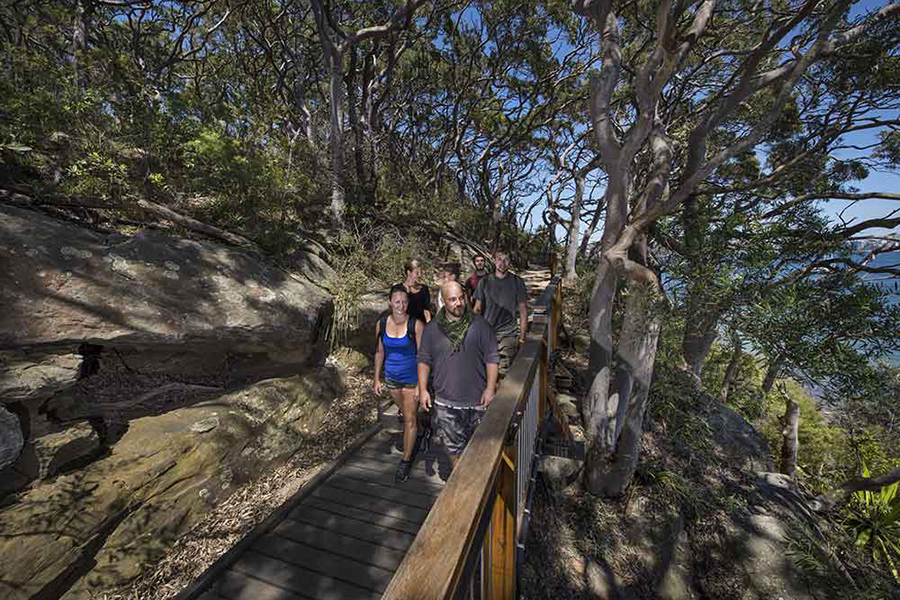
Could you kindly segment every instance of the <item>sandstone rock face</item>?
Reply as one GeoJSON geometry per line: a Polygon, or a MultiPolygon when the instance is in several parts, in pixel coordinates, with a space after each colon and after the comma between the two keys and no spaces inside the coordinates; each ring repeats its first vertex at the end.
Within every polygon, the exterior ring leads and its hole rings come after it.
{"type": "Polygon", "coordinates": [[[57,354],[42,352],[30,352],[20,349],[0,352],[0,398],[7,402],[17,401],[26,402],[30,400],[46,398],[57,392],[72,386],[78,379],[83,358],[77,354],[57,354]]]}
{"type": "Polygon", "coordinates": [[[13,413],[8,411],[0,404],[0,470],[15,462],[21,453],[24,445],[24,438],[20,427],[19,418],[13,413]]]}
{"type": "Polygon", "coordinates": [[[344,347],[339,349],[330,355],[329,359],[341,372],[351,376],[359,376],[369,369],[374,363],[374,355],[368,356],[358,351],[351,348],[344,347]]]}
{"type": "MultiPolygon", "coordinates": [[[[9,479],[3,470],[16,456],[14,440],[61,432],[41,421],[46,400],[72,388],[80,379],[101,369],[100,357],[121,363],[128,372],[199,376],[227,373],[225,385],[296,373],[323,357],[319,340],[330,311],[330,297],[318,283],[327,266],[318,254],[312,262],[317,270],[295,276],[246,252],[214,243],[172,238],[149,229],[129,238],[117,235],[107,236],[35,212],[0,205],[0,341],[0,405],[19,403],[18,412],[27,416],[25,429],[12,434],[13,422],[4,423],[10,440],[0,456],[0,479],[9,479]]],[[[71,410],[55,409],[59,414],[76,412],[79,419],[96,416],[88,401],[71,410]]]]}
{"type": "Polygon", "coordinates": [[[751,424],[729,407],[716,402],[712,404],[712,409],[708,421],[719,451],[723,452],[731,464],[738,468],[749,472],[760,471],[768,471],[774,469],[765,439],[751,424]]]}
{"type": "Polygon", "coordinates": [[[173,346],[217,350],[226,347],[236,352],[266,353],[282,362],[302,362],[310,355],[317,317],[330,298],[323,289],[309,281],[297,279],[243,251],[208,242],[170,238],[148,229],[131,238],[110,238],[36,213],[9,207],[0,207],[0,303],[5,309],[0,315],[0,349],[55,347],[85,342],[102,346],[151,348],[173,346]]]}
{"type": "Polygon", "coordinates": [[[380,315],[388,309],[388,297],[387,290],[366,294],[359,299],[359,317],[357,327],[350,332],[345,345],[369,357],[373,357],[376,348],[375,327],[380,315]]]}
{"type": "Polygon", "coordinates": [[[90,458],[100,451],[100,441],[97,432],[87,423],[79,423],[74,426],[57,433],[48,434],[37,439],[32,444],[38,467],[37,478],[42,480],[50,478],[77,465],[82,461],[90,458]]]}
{"type": "MultiPolygon", "coordinates": [[[[127,584],[149,563],[159,559],[172,542],[201,519],[210,506],[227,497],[236,485],[255,476],[263,466],[288,457],[303,443],[313,443],[330,403],[342,391],[335,369],[323,368],[304,375],[263,381],[221,396],[156,416],[134,419],[105,457],[20,494],[15,503],[0,509],[4,536],[0,538],[0,560],[5,575],[0,579],[0,598],[22,600],[34,597],[91,598],[96,591],[127,584]]],[[[41,465],[51,456],[58,457],[68,445],[86,442],[85,431],[75,431],[68,440],[58,439],[54,452],[46,453],[41,465]]]]}

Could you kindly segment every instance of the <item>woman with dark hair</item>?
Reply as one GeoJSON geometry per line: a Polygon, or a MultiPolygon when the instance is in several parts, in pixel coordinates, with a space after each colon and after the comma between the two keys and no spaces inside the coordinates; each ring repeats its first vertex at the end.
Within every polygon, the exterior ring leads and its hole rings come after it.
{"type": "Polygon", "coordinates": [[[427,324],[430,320],[432,315],[430,307],[431,303],[430,294],[428,286],[422,285],[419,279],[421,275],[421,265],[418,260],[414,259],[406,262],[404,266],[406,274],[406,278],[401,285],[406,291],[408,295],[408,312],[410,316],[427,324]]]}
{"type": "Polygon", "coordinates": [[[417,369],[417,352],[424,329],[424,323],[408,313],[408,293],[402,285],[391,287],[389,298],[389,314],[383,315],[376,325],[377,346],[374,363],[374,386],[376,396],[380,395],[383,387],[387,388],[403,416],[403,456],[395,474],[395,482],[402,482],[408,479],[412,464],[413,453],[417,445],[418,382],[417,369]],[[382,371],[385,377],[382,385],[382,371]]]}

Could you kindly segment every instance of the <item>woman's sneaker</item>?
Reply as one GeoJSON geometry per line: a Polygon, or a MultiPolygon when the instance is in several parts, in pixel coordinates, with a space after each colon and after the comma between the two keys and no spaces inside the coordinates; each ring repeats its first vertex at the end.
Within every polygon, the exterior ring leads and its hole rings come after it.
{"type": "Polygon", "coordinates": [[[408,480],[412,465],[412,461],[401,460],[399,464],[395,473],[394,480],[397,484],[408,480]]]}

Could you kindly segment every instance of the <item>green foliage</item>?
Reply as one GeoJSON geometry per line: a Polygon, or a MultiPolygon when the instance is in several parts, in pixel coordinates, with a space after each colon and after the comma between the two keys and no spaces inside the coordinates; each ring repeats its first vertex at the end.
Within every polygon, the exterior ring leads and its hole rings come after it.
{"type": "MultiPolygon", "coordinates": [[[[762,416],[765,410],[766,402],[760,387],[764,376],[764,370],[758,359],[750,353],[744,352],[741,356],[732,383],[727,400],[728,405],[751,422],[756,420],[762,416]]],[[[703,388],[713,395],[717,395],[723,388],[725,372],[732,355],[732,349],[718,342],[713,344],[701,375],[703,388]]]]}
{"type": "MultiPolygon", "coordinates": [[[[817,402],[804,387],[792,380],[782,380],[783,388],[788,397],[800,406],[800,418],[798,432],[799,447],[797,464],[806,484],[817,493],[832,489],[836,485],[844,478],[846,466],[853,463],[852,453],[846,433],[839,427],[830,422],[823,414],[817,402]]],[[[783,438],[783,419],[785,411],[785,399],[773,391],[765,400],[760,429],[773,453],[773,461],[778,464],[783,438]]]]}
{"type": "Polygon", "coordinates": [[[331,352],[347,340],[349,333],[359,326],[359,298],[371,289],[371,281],[366,272],[368,257],[363,245],[348,235],[340,241],[343,251],[335,260],[334,268],[337,276],[328,279],[325,283],[333,297],[334,310],[329,335],[331,352]]]}
{"type": "Polygon", "coordinates": [[[427,277],[432,270],[427,242],[413,234],[405,234],[399,230],[383,227],[359,233],[344,232],[337,242],[333,257],[336,276],[324,282],[333,296],[334,309],[333,320],[329,336],[332,350],[342,345],[350,334],[359,324],[359,298],[365,294],[379,289],[386,290],[390,285],[404,281],[406,274],[403,266],[408,260],[417,259],[422,263],[423,278],[427,285],[427,277]]]}
{"type": "MultiPolygon", "coordinates": [[[[900,583],[900,574],[897,567],[900,562],[900,498],[897,494],[899,482],[895,482],[876,492],[865,490],[854,492],[848,515],[843,523],[852,533],[856,545],[870,552],[873,560],[888,567],[897,582],[900,583]]],[[[871,477],[867,465],[863,462],[862,471],[863,477],[871,477]]]]}

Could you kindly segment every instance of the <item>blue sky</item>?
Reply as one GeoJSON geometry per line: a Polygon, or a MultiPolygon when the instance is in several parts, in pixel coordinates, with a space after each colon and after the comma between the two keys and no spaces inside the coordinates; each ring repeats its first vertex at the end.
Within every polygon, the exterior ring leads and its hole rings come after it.
{"type": "MultiPolygon", "coordinates": [[[[857,222],[867,219],[887,216],[893,211],[900,209],[900,201],[874,199],[853,203],[842,200],[831,200],[823,203],[822,207],[825,213],[837,221],[841,212],[843,220],[851,220],[857,222]]],[[[896,170],[870,170],[867,179],[851,184],[861,192],[873,192],[900,193],[900,173],[896,170]]],[[[876,11],[888,4],[887,0],[864,0],[854,5],[850,14],[851,18],[876,11]]],[[[845,142],[860,146],[868,145],[877,141],[877,131],[872,131],[845,137],[845,142]]],[[[865,156],[864,152],[847,150],[837,154],[841,158],[849,158],[855,156],[865,156]]],[[[532,217],[531,226],[536,227],[541,224],[540,211],[542,207],[538,207],[532,217]]],[[[898,119],[900,115],[894,114],[884,114],[880,117],[898,119]]],[[[559,226],[556,231],[558,239],[563,238],[565,234],[559,226]]],[[[873,235],[883,234],[885,229],[871,231],[873,235]]],[[[533,196],[525,200],[526,207],[534,198],[533,196]]],[[[900,233],[900,227],[896,227],[893,232],[900,233]]],[[[594,233],[598,240],[601,231],[594,233]]],[[[585,225],[581,225],[581,232],[585,230],[585,225]]],[[[571,190],[564,195],[571,196],[571,190]]]]}
{"type": "MultiPolygon", "coordinates": [[[[833,200],[824,205],[825,211],[834,217],[842,210],[847,209],[844,215],[845,219],[851,217],[861,220],[887,215],[894,210],[900,209],[900,201],[882,200],[868,200],[847,208],[849,202],[833,200]]],[[[900,193],[900,173],[896,172],[876,171],[871,171],[868,178],[854,185],[862,192],[877,192],[900,193]]],[[[862,0],[851,9],[851,18],[864,14],[877,11],[888,3],[884,0],[862,0]]],[[[877,138],[875,133],[852,137],[847,135],[847,140],[855,144],[862,145],[872,143],[877,138]]],[[[900,233],[900,227],[893,230],[900,233]]],[[[899,115],[893,115],[894,119],[899,115]]]]}

